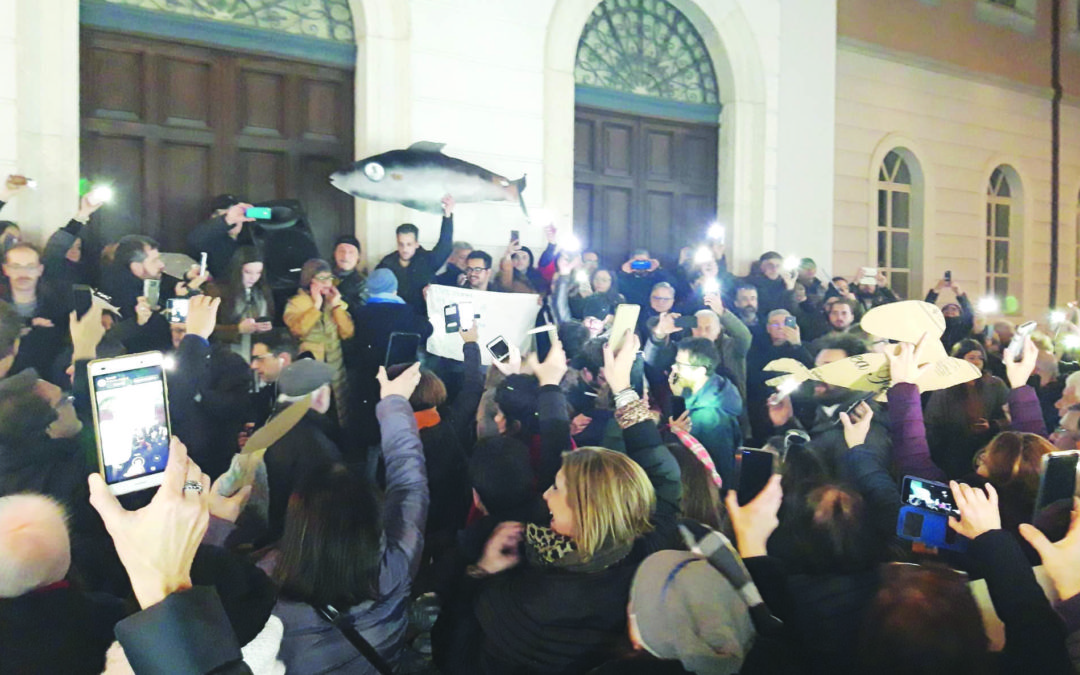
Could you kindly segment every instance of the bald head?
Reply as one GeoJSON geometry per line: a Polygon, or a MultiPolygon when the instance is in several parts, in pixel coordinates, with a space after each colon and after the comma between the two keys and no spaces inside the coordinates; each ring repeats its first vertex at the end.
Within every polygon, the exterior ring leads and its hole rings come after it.
{"type": "Polygon", "coordinates": [[[64,580],[71,563],[70,546],[65,511],[59,503],[45,496],[33,494],[20,494],[0,498],[0,590],[0,598],[15,598],[30,591],[64,580]]]}

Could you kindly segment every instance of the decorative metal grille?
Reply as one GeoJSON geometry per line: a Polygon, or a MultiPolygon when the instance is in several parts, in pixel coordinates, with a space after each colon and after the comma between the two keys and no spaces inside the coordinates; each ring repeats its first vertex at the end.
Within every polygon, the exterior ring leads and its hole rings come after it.
{"type": "Polygon", "coordinates": [[[594,10],[582,33],[576,57],[575,78],[577,84],[686,103],[720,104],[715,74],[709,53],[699,33],[681,12],[665,0],[604,0],[594,10]]]}
{"type": "Polygon", "coordinates": [[[165,12],[201,19],[231,23],[268,30],[340,42],[352,43],[355,39],[352,16],[347,0],[106,0],[111,3],[135,7],[147,10],[165,12]]]}

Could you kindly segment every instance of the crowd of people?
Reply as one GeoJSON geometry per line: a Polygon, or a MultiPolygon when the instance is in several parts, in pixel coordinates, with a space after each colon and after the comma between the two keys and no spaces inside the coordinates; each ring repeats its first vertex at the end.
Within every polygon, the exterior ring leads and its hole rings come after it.
{"type": "MultiPolygon", "coordinates": [[[[877,269],[828,278],[812,260],[765,252],[741,278],[729,271],[724,244],[709,238],[673,254],[634,250],[622,261],[579,249],[549,224],[539,257],[515,238],[491,253],[454,239],[454,199],[446,195],[437,245],[426,250],[414,224],[397,227],[397,246],[368,273],[360,241],[349,235],[301,268],[297,287],[282,295],[267,283],[267,263],[244,199],[222,194],[187,240],[194,266],[170,277],[158,242],[136,233],[93,245],[97,204],[83,197],[74,218],[39,247],[6,220],[0,238],[0,673],[391,673],[419,642],[439,673],[574,673],[1068,673],[1080,666],[1080,518],[1052,541],[1031,523],[1043,457],[1080,447],[1080,371],[1062,337],[1080,334],[1076,307],[1014,345],[1012,322],[978,314],[961,287],[943,278],[924,299],[943,306],[942,348],[980,370],[973,381],[921,395],[926,343],[898,342],[860,329],[866,311],[900,300],[877,269]],[[160,487],[116,497],[107,486],[97,447],[88,362],[146,351],[167,353],[169,449],[160,487]],[[434,284],[540,297],[536,336],[486,360],[476,322],[461,322],[462,362],[424,353],[425,339],[447,327],[430,323],[426,297],[434,284]],[[903,477],[948,482],[959,513],[947,526],[967,544],[957,552],[898,537],[903,477]],[[785,357],[812,368],[871,352],[884,353],[890,369],[886,403],[820,380],[778,393],[769,364],[785,357]],[[739,457],[746,446],[774,453],[774,473],[758,492],[741,499],[739,457]],[[421,336],[417,358],[387,368],[386,355],[395,332],[421,336]],[[260,430],[297,404],[308,407],[257,449],[260,430]],[[620,305],[639,306],[637,327],[611,335],[620,305]],[[438,606],[437,619],[418,637],[415,616],[422,601],[438,606]],[[1004,644],[983,622],[989,612],[1004,625],[1004,644]],[[186,315],[166,311],[174,298],[188,298],[186,315]]],[[[27,188],[11,177],[0,189],[0,208],[27,188]]]]}

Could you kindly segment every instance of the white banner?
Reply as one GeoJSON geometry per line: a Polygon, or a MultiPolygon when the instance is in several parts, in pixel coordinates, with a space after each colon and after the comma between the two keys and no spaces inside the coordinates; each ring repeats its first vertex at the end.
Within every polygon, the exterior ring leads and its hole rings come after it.
{"type": "Polygon", "coordinates": [[[427,302],[428,318],[435,329],[427,344],[428,353],[459,361],[463,361],[463,341],[457,333],[447,334],[444,309],[449,304],[472,303],[473,313],[478,315],[479,335],[482,363],[490,366],[491,356],[484,345],[500,336],[510,343],[525,351],[533,337],[527,334],[535,325],[536,318],[541,306],[541,296],[530,294],[488,292],[433,284],[427,288],[427,302]]]}

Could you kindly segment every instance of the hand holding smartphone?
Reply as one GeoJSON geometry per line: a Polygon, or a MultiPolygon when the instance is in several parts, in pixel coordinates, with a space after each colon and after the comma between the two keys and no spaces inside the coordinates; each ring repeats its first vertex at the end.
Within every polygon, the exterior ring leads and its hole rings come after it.
{"type": "Polygon", "coordinates": [[[617,306],[615,315],[611,330],[609,334],[608,340],[613,352],[618,352],[622,345],[628,331],[635,331],[641,308],[638,304],[621,304],[617,306]]]}
{"type": "Polygon", "coordinates": [[[90,361],[88,371],[99,469],[111,493],[120,495],[160,485],[167,462],[171,432],[166,381],[161,351],[90,361]]]}
{"type": "Polygon", "coordinates": [[[736,458],[738,479],[737,484],[737,498],[740,506],[747,504],[751,501],[764,489],[775,470],[777,456],[768,450],[749,448],[740,448],[736,458]]]}

